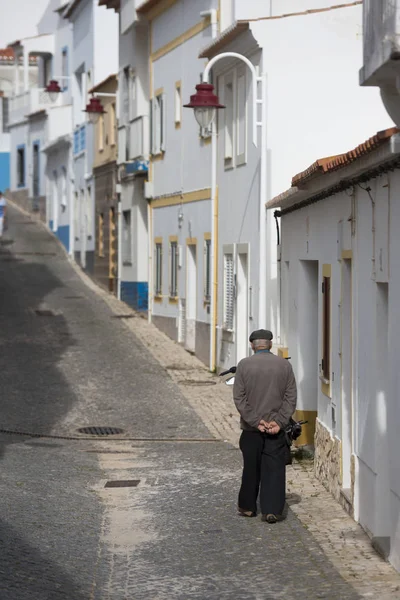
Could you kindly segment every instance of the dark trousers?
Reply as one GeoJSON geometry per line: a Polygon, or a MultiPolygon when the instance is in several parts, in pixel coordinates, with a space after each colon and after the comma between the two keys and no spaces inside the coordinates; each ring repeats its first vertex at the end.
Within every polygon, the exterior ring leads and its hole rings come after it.
{"type": "Polygon", "coordinates": [[[257,497],[260,491],[261,514],[269,514],[282,515],[285,504],[286,469],[287,447],[284,431],[280,432],[276,435],[270,435],[259,432],[244,430],[241,435],[240,446],[243,456],[243,467],[242,482],[239,494],[238,507],[244,510],[256,512],[257,497]]]}

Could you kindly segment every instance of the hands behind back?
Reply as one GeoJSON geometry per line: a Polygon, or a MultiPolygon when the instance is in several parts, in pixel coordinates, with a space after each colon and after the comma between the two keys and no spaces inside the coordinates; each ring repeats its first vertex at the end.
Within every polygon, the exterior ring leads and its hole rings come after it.
{"type": "Polygon", "coordinates": [[[279,433],[280,429],[280,426],[274,421],[268,422],[262,419],[258,425],[258,427],[259,431],[267,433],[271,435],[275,435],[279,433]]]}

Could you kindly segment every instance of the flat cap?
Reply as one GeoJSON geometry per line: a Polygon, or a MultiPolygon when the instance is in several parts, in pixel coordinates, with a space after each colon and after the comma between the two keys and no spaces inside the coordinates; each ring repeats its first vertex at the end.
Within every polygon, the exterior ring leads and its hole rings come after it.
{"type": "Polygon", "coordinates": [[[263,329],[261,329],[252,332],[249,338],[249,342],[253,342],[255,340],[261,340],[259,339],[271,341],[273,339],[273,335],[271,331],[263,329]]]}

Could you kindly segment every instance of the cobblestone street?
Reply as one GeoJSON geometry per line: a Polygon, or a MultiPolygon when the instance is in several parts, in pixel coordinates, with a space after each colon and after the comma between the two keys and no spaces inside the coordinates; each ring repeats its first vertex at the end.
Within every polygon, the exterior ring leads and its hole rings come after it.
{"type": "Polygon", "coordinates": [[[0,245],[0,322],[2,407],[0,425],[0,600],[172,600],[276,600],[313,600],[400,599],[400,575],[375,553],[367,536],[313,477],[311,462],[296,462],[288,470],[289,519],[274,526],[236,515],[236,501],[241,468],[238,417],[231,400],[232,391],[198,361],[123,304],[100,289],[69,260],[57,241],[39,224],[10,205],[10,225],[0,245]],[[86,426],[112,426],[125,430],[121,435],[96,440],[77,431],[86,426]],[[107,481],[136,480],[135,487],[105,487],[107,481]],[[203,386],[188,385],[194,381],[210,383],[203,386]]]}

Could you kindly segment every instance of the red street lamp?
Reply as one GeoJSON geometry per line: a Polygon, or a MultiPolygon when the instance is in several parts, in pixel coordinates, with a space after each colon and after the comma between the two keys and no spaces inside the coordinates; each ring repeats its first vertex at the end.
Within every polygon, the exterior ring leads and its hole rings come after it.
{"type": "Polygon", "coordinates": [[[92,124],[96,124],[98,121],[100,116],[106,112],[103,107],[100,100],[92,95],[89,104],[86,105],[86,110],[82,111],[87,113],[89,120],[92,124]]]}
{"type": "Polygon", "coordinates": [[[58,96],[62,91],[57,81],[55,80],[51,80],[45,89],[46,91],[49,95],[50,99],[53,103],[57,100],[58,96]]]}
{"type": "Polygon", "coordinates": [[[204,128],[208,128],[215,118],[217,108],[218,110],[226,107],[220,104],[218,96],[214,92],[214,85],[207,83],[201,83],[196,86],[196,93],[190,97],[190,103],[183,106],[190,108],[193,108],[195,117],[199,125],[204,128]]]}

